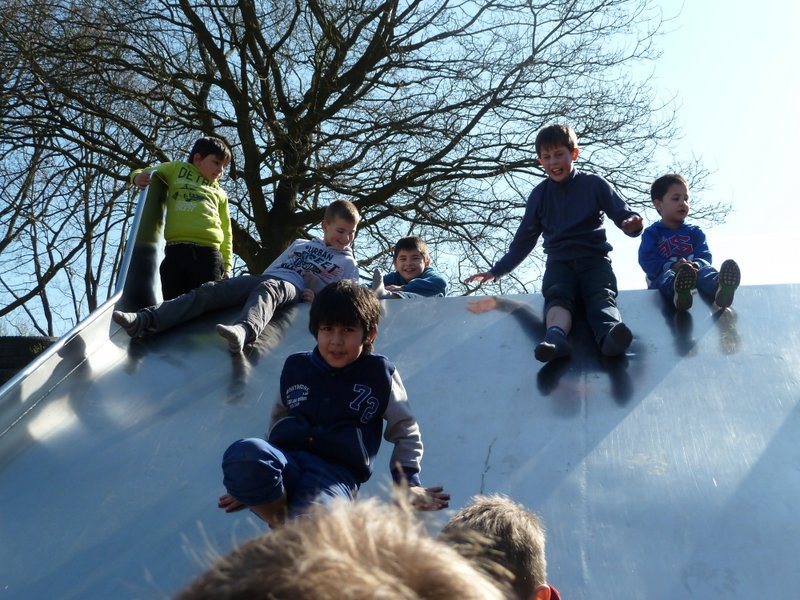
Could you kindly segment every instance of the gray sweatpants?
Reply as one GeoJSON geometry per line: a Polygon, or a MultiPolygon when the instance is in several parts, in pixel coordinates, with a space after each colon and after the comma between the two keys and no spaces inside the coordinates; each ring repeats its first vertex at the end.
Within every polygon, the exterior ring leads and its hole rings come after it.
{"type": "Polygon", "coordinates": [[[267,276],[242,275],[232,278],[208,282],[184,294],[155,306],[146,309],[154,318],[155,331],[162,331],[211,311],[236,306],[243,306],[234,323],[246,325],[252,337],[248,337],[248,342],[256,338],[266,326],[278,308],[298,301],[300,292],[294,285],[283,280],[267,276]]]}

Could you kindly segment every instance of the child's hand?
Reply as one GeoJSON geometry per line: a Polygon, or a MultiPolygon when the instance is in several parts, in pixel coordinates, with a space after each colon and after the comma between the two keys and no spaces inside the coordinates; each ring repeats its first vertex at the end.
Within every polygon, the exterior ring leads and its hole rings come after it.
{"type": "Polygon", "coordinates": [[[411,505],[418,510],[428,511],[440,510],[449,507],[450,494],[443,492],[443,486],[428,487],[430,488],[414,487],[408,488],[411,500],[411,505]]]}
{"type": "Polygon", "coordinates": [[[305,288],[301,293],[301,301],[310,303],[313,302],[315,295],[313,290],[309,288],[305,288]]]}
{"type": "Polygon", "coordinates": [[[487,283],[495,280],[495,276],[489,271],[475,274],[467,278],[463,283],[470,283],[475,281],[479,283],[487,283]]]}
{"type": "Polygon", "coordinates": [[[151,176],[150,172],[145,171],[137,174],[134,178],[134,183],[139,190],[143,190],[149,185],[151,180],[151,176]]]}
{"type": "Polygon", "coordinates": [[[643,220],[641,216],[633,216],[623,221],[622,225],[622,229],[626,234],[630,235],[638,233],[643,229],[643,220]]]}
{"type": "Polygon", "coordinates": [[[245,504],[237,500],[227,493],[219,497],[218,503],[218,507],[225,510],[225,512],[231,513],[232,512],[236,512],[248,508],[245,504]]]}
{"type": "Polygon", "coordinates": [[[396,285],[385,285],[384,288],[387,292],[395,292],[402,291],[404,286],[396,285]]]}

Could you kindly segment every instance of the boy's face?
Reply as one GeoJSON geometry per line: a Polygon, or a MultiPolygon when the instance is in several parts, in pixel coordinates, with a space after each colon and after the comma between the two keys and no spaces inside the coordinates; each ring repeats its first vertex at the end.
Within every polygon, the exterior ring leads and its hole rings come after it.
{"type": "Polygon", "coordinates": [[[571,151],[565,146],[543,147],[537,157],[549,178],[560,183],[567,179],[573,170],[573,161],[577,159],[579,154],[579,149],[576,148],[571,151]]]}
{"type": "MultiPolygon", "coordinates": [[[[361,325],[325,324],[319,327],[316,338],[319,351],[326,363],[333,368],[342,368],[352,363],[359,358],[363,350],[365,338],[364,329],[361,325]]],[[[373,341],[377,331],[373,329],[368,336],[373,341]]]]}
{"type": "Polygon", "coordinates": [[[352,223],[340,217],[335,217],[331,222],[324,220],[322,222],[322,227],[324,234],[323,239],[326,245],[338,250],[342,250],[350,245],[354,239],[357,227],[357,223],[352,223]]]}
{"type": "Polygon", "coordinates": [[[430,261],[425,259],[422,253],[416,250],[411,250],[402,249],[398,253],[393,263],[394,268],[407,283],[415,278],[419,277],[427,266],[429,265],[430,261]]]}
{"type": "Polygon", "coordinates": [[[213,154],[209,154],[203,157],[198,153],[193,154],[193,164],[205,179],[212,183],[217,181],[222,177],[226,163],[224,159],[213,154]]]}
{"type": "Polygon", "coordinates": [[[662,223],[673,229],[681,225],[689,214],[689,197],[687,187],[681,183],[674,183],[669,186],[663,198],[654,200],[654,205],[660,214],[662,223]]]}

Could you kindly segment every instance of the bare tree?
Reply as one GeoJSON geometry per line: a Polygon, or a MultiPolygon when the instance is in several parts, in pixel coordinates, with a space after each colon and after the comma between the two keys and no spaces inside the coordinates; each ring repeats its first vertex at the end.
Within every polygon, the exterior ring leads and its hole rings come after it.
{"type": "MultiPolygon", "coordinates": [[[[104,243],[118,241],[120,219],[129,212],[129,197],[117,208],[121,188],[131,168],[183,156],[193,137],[209,132],[227,139],[234,149],[234,163],[228,183],[234,213],[234,249],[248,271],[260,272],[294,238],[312,235],[329,201],[344,197],[356,203],[364,218],[355,249],[362,266],[387,265],[387,252],[397,237],[414,232],[426,238],[456,291],[469,292],[460,282],[465,271],[484,270],[508,246],[528,193],[542,175],[532,145],[537,129],[551,122],[568,122],[577,130],[582,147],[581,168],[607,176],[636,207],[647,204],[646,187],[665,165],[678,164],[671,152],[677,137],[673,102],[661,102],[649,79],[647,65],[659,55],[655,43],[664,19],[649,0],[312,0],[285,2],[258,0],[120,0],[114,3],[28,0],[12,0],[0,16],[3,89],[0,102],[13,108],[0,113],[0,148],[5,153],[32,153],[41,147],[33,130],[56,146],[65,166],[96,174],[87,202],[109,202],[108,211],[92,209],[80,218],[99,217],[93,239],[102,240],[104,223],[114,232],[104,243]]],[[[505,291],[530,289],[537,276],[529,274],[503,283],[505,291]]],[[[695,163],[686,173],[700,186],[706,173],[695,163]]],[[[110,281],[109,261],[101,273],[93,267],[95,285],[110,281]]],[[[705,206],[705,218],[723,217],[725,206],[705,206]]],[[[50,180],[39,181],[43,194],[50,180]]]]}

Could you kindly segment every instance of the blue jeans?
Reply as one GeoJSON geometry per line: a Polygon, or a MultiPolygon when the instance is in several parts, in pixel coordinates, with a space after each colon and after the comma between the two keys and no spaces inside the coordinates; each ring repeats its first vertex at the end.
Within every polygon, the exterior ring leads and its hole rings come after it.
{"type": "MultiPolygon", "coordinates": [[[[697,273],[697,279],[696,286],[699,292],[708,298],[713,300],[716,294],[719,278],[719,272],[712,266],[702,266],[697,273]]],[[[666,300],[671,304],[673,303],[674,287],[674,279],[677,272],[669,268],[648,285],[650,289],[658,289],[666,300]]]]}
{"type": "Polygon", "coordinates": [[[604,256],[591,256],[568,260],[549,260],[546,265],[542,286],[545,303],[545,316],[551,307],[558,306],[566,309],[574,316],[576,303],[580,298],[584,305],[588,323],[593,332],[596,342],[600,343],[611,328],[622,320],[616,304],[617,282],[609,259],[604,256]]]}
{"type": "Polygon", "coordinates": [[[275,501],[286,494],[289,518],[303,513],[314,503],[327,503],[336,498],[355,499],[358,489],[358,485],[349,470],[305,451],[282,451],[260,437],[236,440],[225,452],[222,464],[224,476],[223,484],[231,496],[249,506],[275,501]]]}

